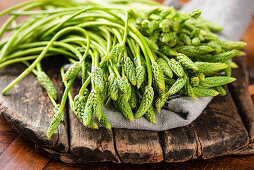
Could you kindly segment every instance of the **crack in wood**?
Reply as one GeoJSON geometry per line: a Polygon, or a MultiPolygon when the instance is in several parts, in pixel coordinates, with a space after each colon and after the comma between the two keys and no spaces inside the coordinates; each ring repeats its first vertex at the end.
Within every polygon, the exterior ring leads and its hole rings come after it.
{"type": "Polygon", "coordinates": [[[122,161],[117,149],[116,144],[115,131],[114,127],[112,130],[113,134],[113,135],[114,149],[117,156],[119,160],[119,163],[122,163],[122,161]]]}

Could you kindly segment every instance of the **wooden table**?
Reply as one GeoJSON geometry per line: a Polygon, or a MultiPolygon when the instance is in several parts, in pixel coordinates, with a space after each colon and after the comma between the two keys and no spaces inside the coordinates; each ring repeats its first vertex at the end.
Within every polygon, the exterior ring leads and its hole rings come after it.
{"type": "MultiPolygon", "coordinates": [[[[162,163],[156,164],[136,165],[126,164],[100,163],[92,163],[80,165],[74,165],[66,164],[52,160],[48,158],[43,156],[35,151],[34,144],[28,141],[16,133],[15,130],[11,129],[6,122],[1,116],[0,119],[0,163],[1,167],[5,167],[7,169],[18,169],[16,168],[29,169],[33,168],[36,169],[73,169],[96,168],[114,169],[119,168],[134,168],[138,169],[153,168],[202,168],[225,168],[229,169],[234,168],[240,169],[245,168],[250,168],[254,167],[254,155],[240,156],[227,156],[206,160],[200,159],[196,160],[192,160],[184,163],[162,163]]],[[[244,41],[248,42],[248,45],[246,49],[248,57],[248,65],[251,66],[250,61],[254,61],[254,42],[254,41],[250,38],[254,36],[254,17],[253,21],[248,31],[244,37],[244,41]]],[[[23,0],[18,0],[14,1],[0,1],[0,10],[5,8],[10,5],[23,0]]],[[[252,62],[253,64],[254,67],[254,62],[252,62]]]]}

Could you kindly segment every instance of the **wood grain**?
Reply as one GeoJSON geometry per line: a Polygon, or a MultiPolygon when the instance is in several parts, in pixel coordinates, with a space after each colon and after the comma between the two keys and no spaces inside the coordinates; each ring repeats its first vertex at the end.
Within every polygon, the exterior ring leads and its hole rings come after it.
{"type": "Polygon", "coordinates": [[[0,155],[8,148],[11,143],[15,138],[17,135],[16,131],[15,131],[9,127],[9,126],[5,119],[1,116],[0,117],[0,155]]]}
{"type": "Polygon", "coordinates": [[[219,96],[215,97],[212,101],[199,117],[194,122],[190,124],[190,126],[173,129],[163,132],[162,133],[164,146],[165,158],[167,162],[174,162],[185,161],[197,158],[199,155],[206,159],[209,158],[223,155],[228,154],[237,149],[246,146],[249,142],[248,138],[248,134],[241,120],[240,116],[229,91],[228,92],[227,96],[223,97],[219,96]]]}
{"type": "Polygon", "coordinates": [[[162,137],[163,145],[165,156],[165,161],[170,162],[181,162],[196,158],[197,156],[198,147],[195,136],[192,129],[191,130],[191,126],[185,126],[187,127],[182,127],[169,130],[162,132],[162,137]]]}
{"type": "Polygon", "coordinates": [[[46,156],[54,160],[58,160],[62,162],[71,164],[82,163],[87,163],[86,159],[82,159],[82,157],[79,157],[70,153],[65,153],[59,152],[53,149],[49,148],[42,147],[38,145],[36,145],[35,148],[37,151],[46,156]]]}
{"type": "Polygon", "coordinates": [[[237,80],[229,85],[233,97],[238,108],[244,123],[248,132],[249,132],[251,142],[252,141],[254,141],[254,109],[249,90],[248,85],[249,87],[248,74],[246,70],[246,56],[242,56],[244,57],[235,57],[233,61],[237,64],[239,68],[237,69],[233,69],[232,72],[232,76],[236,78],[237,78],[237,80]]]}
{"type": "MultiPolygon", "coordinates": [[[[17,84],[5,95],[0,94],[0,111],[7,120],[12,127],[16,129],[18,133],[24,136],[35,143],[44,146],[54,148],[60,151],[67,152],[69,147],[68,142],[66,122],[62,123],[59,128],[54,134],[51,139],[46,137],[47,129],[49,125],[51,118],[53,115],[53,106],[50,101],[45,91],[38,82],[35,76],[30,74],[27,76],[17,84]]],[[[5,87],[22,72],[26,68],[22,65],[15,65],[6,67],[0,70],[0,88],[1,90],[5,87]]],[[[54,82],[58,88],[59,96],[60,97],[62,93],[61,84],[62,84],[58,77],[54,69],[50,71],[54,78],[54,82]]]]}
{"type": "Polygon", "coordinates": [[[163,152],[160,143],[159,136],[158,132],[146,131],[141,130],[119,129],[114,129],[116,146],[117,151],[121,159],[122,163],[131,163],[135,164],[150,163],[155,163],[163,161],[163,152]]]}
{"type": "Polygon", "coordinates": [[[1,156],[0,159],[1,170],[8,169],[41,169],[46,166],[46,165],[49,160],[49,158],[43,156],[38,153],[34,150],[33,145],[32,143],[19,136],[12,143],[1,156]]]}
{"type": "Polygon", "coordinates": [[[241,120],[240,116],[232,98],[232,97],[227,88],[227,95],[223,97],[219,96],[215,97],[204,111],[201,116],[197,118],[197,120],[192,123],[194,129],[197,136],[197,140],[200,145],[201,149],[201,154],[202,158],[207,159],[212,157],[221,156],[227,154],[229,154],[235,150],[247,145],[249,141],[248,134],[241,120]]]}

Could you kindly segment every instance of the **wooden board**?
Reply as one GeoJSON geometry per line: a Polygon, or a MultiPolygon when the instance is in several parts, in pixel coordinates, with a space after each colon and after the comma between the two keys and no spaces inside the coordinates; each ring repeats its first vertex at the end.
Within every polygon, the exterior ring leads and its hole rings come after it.
{"type": "Polygon", "coordinates": [[[115,134],[116,148],[122,162],[123,163],[133,163],[137,164],[144,163],[155,163],[163,161],[163,153],[162,148],[160,144],[160,141],[158,132],[155,132],[140,130],[116,129],[114,129],[115,134]]]}
{"type": "MultiPolygon", "coordinates": [[[[26,78],[17,84],[6,96],[0,95],[0,109],[3,115],[18,132],[30,140],[36,143],[37,150],[51,158],[59,160],[68,163],[102,162],[107,161],[119,163],[133,163],[137,164],[161,162],[161,161],[172,162],[181,162],[201,157],[208,158],[224,155],[244,153],[248,154],[253,151],[253,144],[246,146],[249,141],[248,134],[250,126],[246,126],[247,132],[241,118],[246,117],[246,111],[251,109],[242,104],[243,109],[234,103],[235,97],[239,92],[233,90],[234,101],[229,91],[227,97],[215,97],[199,118],[188,126],[169,130],[162,132],[155,132],[138,130],[116,129],[109,131],[104,129],[92,130],[85,128],[78,120],[68,106],[65,114],[66,120],[60,127],[50,140],[46,136],[46,132],[52,113],[53,106],[51,105],[46,93],[39,85],[34,75],[29,74],[26,78]]],[[[14,67],[10,67],[0,70],[0,86],[1,90],[25,68],[21,65],[14,67]]],[[[59,74],[57,69],[47,69],[50,76],[58,88],[59,94],[59,102],[63,91],[63,86],[59,78],[59,74]]],[[[76,82],[72,89],[73,97],[77,93],[80,85],[76,82]]],[[[238,69],[237,79],[241,80],[243,70],[238,69]]],[[[229,87],[231,89],[237,87],[229,87]]]]}
{"type": "Polygon", "coordinates": [[[26,145],[27,141],[22,138],[20,136],[15,139],[5,152],[1,155],[0,160],[1,169],[42,169],[46,165],[50,158],[37,154],[33,147],[33,145],[30,141],[30,145],[26,145]],[[15,157],[13,157],[13,153],[15,153],[15,157]]]}
{"type": "Polygon", "coordinates": [[[160,133],[162,133],[163,146],[165,154],[165,161],[170,162],[181,162],[196,158],[197,156],[198,147],[195,136],[191,127],[191,125],[188,126],[169,130],[160,133]]]}
{"type": "Polygon", "coordinates": [[[11,143],[15,138],[17,135],[17,134],[13,129],[8,126],[8,124],[5,119],[1,116],[0,117],[0,155],[8,148],[11,143]]]}
{"type": "Polygon", "coordinates": [[[219,96],[215,97],[204,111],[202,115],[195,120],[192,124],[196,132],[197,140],[200,145],[202,158],[206,158],[205,159],[213,157],[220,156],[231,153],[232,151],[236,150],[241,147],[246,146],[249,142],[248,134],[242,122],[239,114],[231,96],[231,95],[227,89],[227,95],[223,97],[219,96]]]}
{"type": "MultiPolygon", "coordinates": [[[[17,130],[18,133],[24,136],[28,139],[39,145],[56,149],[63,152],[67,152],[69,148],[67,132],[67,123],[66,121],[60,125],[60,128],[54,134],[52,138],[47,138],[47,129],[49,125],[51,118],[53,115],[53,106],[48,98],[46,93],[39,84],[36,78],[33,74],[30,74],[27,76],[17,84],[4,96],[0,93],[0,112],[7,120],[12,127],[17,130]]],[[[19,75],[25,68],[22,64],[13,66],[6,67],[0,70],[0,90],[1,90],[19,75]]],[[[58,88],[59,96],[60,97],[62,93],[62,84],[56,73],[56,69],[51,69],[49,72],[53,77],[54,82],[58,88]]]]}
{"type": "Polygon", "coordinates": [[[254,109],[249,90],[248,85],[249,87],[248,74],[248,73],[246,69],[246,56],[242,56],[244,57],[237,57],[232,61],[235,61],[239,68],[237,69],[233,69],[232,72],[232,76],[237,78],[237,81],[236,81],[229,85],[232,95],[239,110],[241,116],[248,132],[249,132],[251,142],[252,141],[254,141],[254,109]]]}

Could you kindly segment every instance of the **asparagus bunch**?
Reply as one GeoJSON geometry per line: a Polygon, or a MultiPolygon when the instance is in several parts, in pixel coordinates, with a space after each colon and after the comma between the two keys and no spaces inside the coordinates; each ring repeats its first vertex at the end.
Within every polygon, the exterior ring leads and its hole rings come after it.
{"type": "Polygon", "coordinates": [[[235,79],[231,77],[231,69],[238,66],[229,59],[235,56],[239,56],[244,54],[241,50],[246,43],[218,39],[217,35],[213,33],[223,30],[220,26],[200,18],[200,11],[196,10],[189,13],[182,13],[171,7],[164,7],[150,1],[145,2],[141,0],[137,3],[146,3],[146,9],[128,8],[132,1],[108,1],[102,6],[95,2],[89,2],[79,3],[72,1],[59,0],[55,1],[45,0],[38,0],[23,3],[1,12],[0,16],[9,13],[10,17],[0,29],[0,36],[9,31],[14,31],[0,42],[0,68],[20,62],[24,63],[28,68],[3,90],[3,95],[22,79],[31,72],[37,76],[38,80],[45,89],[55,107],[53,116],[48,131],[48,137],[51,137],[64,118],[62,113],[68,97],[72,110],[83,125],[93,129],[98,129],[97,123],[110,130],[111,126],[106,116],[101,110],[101,106],[112,107],[122,113],[125,118],[129,121],[145,116],[152,123],[156,123],[153,105],[159,112],[167,100],[173,95],[178,94],[194,98],[222,95],[226,95],[223,85],[233,82],[235,79]],[[41,60],[47,61],[49,57],[56,55],[63,57],[73,64],[66,73],[62,67],[60,71],[65,87],[61,102],[57,104],[57,93],[53,83],[42,69],[41,60]],[[80,71],[82,74],[82,86],[78,94],[73,98],[70,89],[80,71]],[[14,21],[21,16],[30,16],[19,24],[14,21]],[[41,10],[34,11],[38,6],[41,10]],[[98,121],[93,120],[93,114],[98,121]]]}

